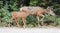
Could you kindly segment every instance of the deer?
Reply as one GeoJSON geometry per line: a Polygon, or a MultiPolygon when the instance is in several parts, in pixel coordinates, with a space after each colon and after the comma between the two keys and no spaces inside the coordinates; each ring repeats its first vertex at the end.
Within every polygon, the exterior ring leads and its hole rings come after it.
{"type": "Polygon", "coordinates": [[[17,12],[18,11],[12,12],[11,22],[13,19],[15,20],[18,27],[20,27],[19,22],[20,19],[22,19],[24,25],[23,26],[24,29],[26,26],[26,20],[27,16],[31,15],[33,13],[31,12],[30,11],[31,10],[26,9],[22,11],[19,11],[17,12]],[[27,10],[30,12],[22,12],[25,11],[26,11],[27,10]]]}
{"type": "MultiPolygon", "coordinates": [[[[49,14],[53,16],[55,16],[55,14],[49,6],[48,5],[47,9],[41,8],[43,7],[39,7],[29,6],[23,6],[25,7],[21,7],[20,10],[21,11],[26,12],[30,12],[28,10],[30,10],[31,13],[32,11],[32,15],[36,15],[37,16],[38,24],[39,28],[40,26],[39,22],[40,24],[39,20],[40,21],[42,21],[44,19],[45,15],[45,14],[49,14]],[[39,17],[42,17],[40,20],[39,17]],[[29,9],[27,10],[25,10],[25,9],[29,9]],[[24,9],[25,11],[23,11],[24,9]]],[[[41,22],[42,26],[43,24],[43,22],[41,22]]]]}

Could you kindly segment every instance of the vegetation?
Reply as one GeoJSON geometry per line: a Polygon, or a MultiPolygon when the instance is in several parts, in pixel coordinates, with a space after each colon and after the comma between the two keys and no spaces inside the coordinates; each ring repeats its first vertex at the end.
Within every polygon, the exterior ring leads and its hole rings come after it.
{"type": "MultiPolygon", "coordinates": [[[[29,2],[30,6],[38,6],[46,8],[48,6],[49,6],[53,8],[53,10],[57,16],[45,15],[44,22],[49,21],[53,21],[53,25],[55,26],[59,25],[60,27],[60,0],[30,0],[30,4],[29,2]]],[[[15,11],[19,11],[20,6],[18,6],[24,3],[20,3],[19,4],[19,0],[0,0],[0,20],[2,25],[0,26],[6,26],[9,22],[11,18],[11,12],[15,11]]],[[[37,26],[37,23],[36,16],[31,16],[33,15],[27,17],[27,22],[28,26],[35,27],[33,26],[37,26]]],[[[23,25],[22,20],[20,20],[20,24],[23,25]]],[[[20,2],[21,2],[25,1],[23,0],[21,1],[20,2]]],[[[14,25],[12,22],[11,25],[14,25]]],[[[26,1],[27,1],[28,0],[26,0],[26,1]]]]}

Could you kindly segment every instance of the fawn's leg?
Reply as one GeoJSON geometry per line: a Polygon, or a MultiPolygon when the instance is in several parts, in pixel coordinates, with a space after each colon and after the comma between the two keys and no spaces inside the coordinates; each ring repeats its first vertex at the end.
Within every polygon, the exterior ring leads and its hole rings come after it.
{"type": "Polygon", "coordinates": [[[22,18],[24,26],[23,24],[23,28],[27,27],[26,26],[26,18],[22,18]]]}
{"type": "Polygon", "coordinates": [[[16,18],[15,20],[17,24],[18,27],[20,27],[19,22],[19,18],[16,18]]]}

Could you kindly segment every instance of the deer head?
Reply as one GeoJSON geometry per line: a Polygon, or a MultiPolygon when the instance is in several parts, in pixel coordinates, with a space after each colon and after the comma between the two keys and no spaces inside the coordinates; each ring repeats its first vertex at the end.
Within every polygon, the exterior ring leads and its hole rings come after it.
{"type": "Polygon", "coordinates": [[[52,9],[51,7],[47,7],[46,11],[47,9],[46,13],[51,14],[49,15],[55,16],[55,14],[52,9]]]}

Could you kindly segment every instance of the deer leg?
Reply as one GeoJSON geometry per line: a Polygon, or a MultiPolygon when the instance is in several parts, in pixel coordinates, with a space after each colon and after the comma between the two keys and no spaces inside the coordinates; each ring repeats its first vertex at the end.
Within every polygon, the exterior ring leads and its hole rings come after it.
{"type": "Polygon", "coordinates": [[[24,26],[23,24],[23,28],[27,27],[26,26],[26,18],[22,18],[24,26]]]}
{"type": "Polygon", "coordinates": [[[40,19],[42,26],[43,24],[43,20],[45,16],[44,15],[41,15],[42,17],[41,21],[40,19]]]}
{"type": "Polygon", "coordinates": [[[9,22],[12,22],[14,18],[15,17],[12,17],[9,22]]]}
{"type": "Polygon", "coordinates": [[[37,16],[38,23],[38,27],[40,27],[39,20],[39,16],[37,16]]]}
{"type": "Polygon", "coordinates": [[[20,27],[19,23],[19,19],[15,19],[18,27],[20,27]]]}

